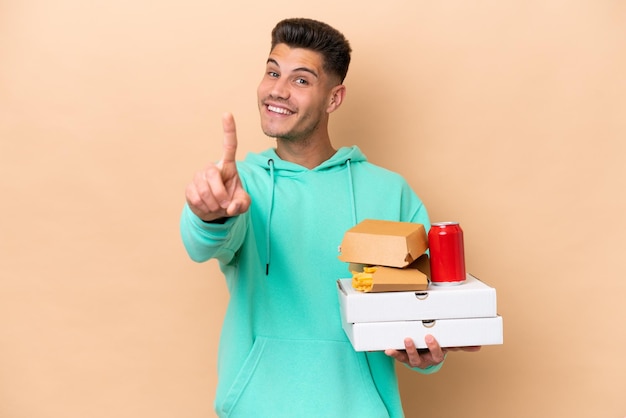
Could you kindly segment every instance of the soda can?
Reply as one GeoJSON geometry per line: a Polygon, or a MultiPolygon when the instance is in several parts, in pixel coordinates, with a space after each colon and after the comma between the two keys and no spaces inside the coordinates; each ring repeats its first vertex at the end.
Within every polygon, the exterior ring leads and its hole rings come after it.
{"type": "Polygon", "coordinates": [[[430,258],[431,282],[435,285],[454,285],[464,283],[466,276],[464,249],[463,232],[458,222],[438,222],[431,225],[428,235],[430,258]]]}

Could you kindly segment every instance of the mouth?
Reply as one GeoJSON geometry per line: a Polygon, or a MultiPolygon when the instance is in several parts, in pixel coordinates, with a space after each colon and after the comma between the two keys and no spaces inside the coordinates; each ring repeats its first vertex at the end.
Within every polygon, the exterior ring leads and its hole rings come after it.
{"type": "Polygon", "coordinates": [[[266,105],[266,109],[270,112],[282,115],[286,115],[288,116],[293,114],[296,113],[292,111],[283,107],[281,107],[273,105],[266,105]]]}

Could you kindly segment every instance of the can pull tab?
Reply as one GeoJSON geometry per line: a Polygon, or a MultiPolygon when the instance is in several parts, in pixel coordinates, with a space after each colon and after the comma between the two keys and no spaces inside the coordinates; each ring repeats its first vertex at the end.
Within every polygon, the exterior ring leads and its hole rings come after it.
{"type": "Polygon", "coordinates": [[[415,292],[415,297],[419,300],[426,300],[428,297],[429,293],[427,292],[415,292]]]}

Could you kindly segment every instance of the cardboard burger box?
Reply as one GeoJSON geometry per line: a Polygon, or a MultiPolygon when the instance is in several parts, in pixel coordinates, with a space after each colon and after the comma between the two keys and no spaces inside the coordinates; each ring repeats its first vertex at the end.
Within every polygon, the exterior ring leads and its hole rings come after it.
{"type": "Polygon", "coordinates": [[[359,266],[379,266],[373,276],[374,285],[368,294],[352,288],[352,279],[338,279],[337,286],[343,328],[356,351],[374,351],[392,348],[404,350],[404,338],[411,337],[418,348],[426,348],[424,339],[427,334],[433,335],[443,347],[503,344],[503,328],[502,319],[497,313],[495,290],[470,274],[464,283],[454,286],[434,286],[429,284],[428,258],[424,253],[429,248],[423,225],[411,223],[376,220],[365,220],[346,232],[340,248],[340,259],[348,263],[350,271],[359,271],[359,266]]]}
{"type": "Polygon", "coordinates": [[[406,267],[419,258],[428,248],[428,243],[424,225],[415,223],[387,221],[382,220],[366,219],[348,230],[344,235],[341,245],[339,259],[348,263],[352,263],[401,268],[406,267]]]}
{"type": "MultiPolygon", "coordinates": [[[[375,270],[367,275],[371,277],[371,282],[367,287],[367,293],[407,291],[419,291],[428,289],[430,281],[430,274],[429,259],[427,254],[424,254],[414,262],[403,268],[380,266],[375,266],[375,270]]],[[[368,264],[349,263],[349,271],[354,274],[362,272],[367,269],[368,264]]]]}
{"type": "Polygon", "coordinates": [[[368,292],[382,292],[406,290],[423,290],[428,287],[429,279],[429,262],[425,253],[428,248],[427,236],[423,224],[367,219],[348,230],[345,234],[340,247],[339,259],[348,263],[350,272],[362,272],[365,267],[370,266],[375,267],[375,271],[372,275],[373,282],[368,292]]]}

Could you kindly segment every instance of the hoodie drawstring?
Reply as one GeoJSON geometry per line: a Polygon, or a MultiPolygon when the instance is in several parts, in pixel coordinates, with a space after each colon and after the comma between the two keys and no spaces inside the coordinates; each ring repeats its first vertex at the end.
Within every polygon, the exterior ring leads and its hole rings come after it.
{"type": "Polygon", "coordinates": [[[269,167],[271,187],[270,199],[269,204],[266,227],[266,276],[269,275],[269,268],[271,252],[270,236],[270,232],[271,218],[273,208],[275,187],[274,168],[274,160],[270,158],[267,162],[269,167]]]}
{"type": "Polygon", "coordinates": [[[356,225],[357,221],[356,207],[355,200],[353,181],[352,173],[351,168],[351,159],[347,159],[346,161],[346,165],[348,170],[348,175],[349,187],[352,209],[353,225],[356,225]]]}
{"type": "MultiPolygon", "coordinates": [[[[271,255],[271,242],[270,238],[271,222],[271,218],[273,209],[275,190],[275,185],[274,160],[270,158],[267,162],[269,169],[271,187],[271,191],[269,199],[268,211],[266,225],[266,268],[265,270],[266,276],[269,275],[269,270],[271,255]]],[[[345,162],[347,167],[349,192],[351,201],[352,217],[352,222],[355,226],[357,222],[356,204],[355,200],[353,180],[351,165],[351,159],[347,159],[345,162]]]]}

